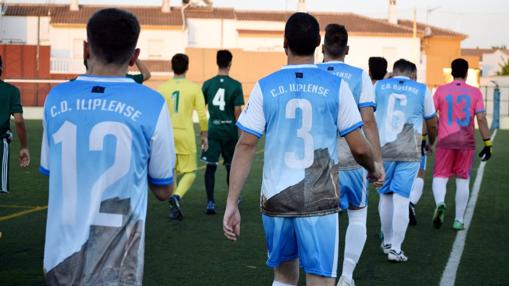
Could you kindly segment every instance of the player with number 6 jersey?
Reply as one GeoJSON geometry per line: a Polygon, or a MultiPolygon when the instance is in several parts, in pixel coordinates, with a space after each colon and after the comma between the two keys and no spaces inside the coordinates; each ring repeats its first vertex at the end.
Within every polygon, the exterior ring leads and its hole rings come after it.
{"type": "Polygon", "coordinates": [[[44,258],[44,270],[47,285],[142,285],[143,272],[145,220],[147,211],[147,190],[148,184],[158,199],[167,201],[173,188],[173,170],[175,155],[171,123],[164,99],[156,92],[125,77],[128,65],[133,65],[140,51],[135,48],[140,29],[137,19],[128,12],[116,9],[105,9],[94,13],[87,25],[87,35],[88,41],[85,45],[85,56],[89,62],[88,74],[80,76],[74,81],[61,84],[52,89],[45,101],[40,171],[49,177],[49,197],[44,258]]]}
{"type": "Polygon", "coordinates": [[[238,138],[238,129],[235,124],[241,112],[241,107],[244,103],[242,87],[241,83],[230,77],[229,74],[233,57],[230,51],[226,50],[219,50],[216,56],[216,60],[218,67],[218,74],[204,83],[202,89],[205,99],[205,103],[208,107],[209,115],[209,121],[208,140],[209,146],[208,150],[203,152],[200,159],[207,164],[204,178],[207,197],[207,203],[206,214],[215,214],[215,202],[214,195],[215,175],[220,154],[223,158],[227,176],[227,184],[229,184],[230,167],[234,151],[238,138]]]}

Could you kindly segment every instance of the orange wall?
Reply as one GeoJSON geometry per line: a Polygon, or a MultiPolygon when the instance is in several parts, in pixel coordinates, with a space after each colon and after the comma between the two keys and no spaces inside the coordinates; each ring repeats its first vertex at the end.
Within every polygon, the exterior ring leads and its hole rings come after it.
{"type": "Polygon", "coordinates": [[[452,60],[461,56],[461,48],[460,46],[462,38],[442,37],[431,37],[423,40],[423,47],[427,62],[426,73],[426,81],[429,86],[434,87],[446,83],[446,78],[444,75],[444,69],[449,67],[452,60]]]}

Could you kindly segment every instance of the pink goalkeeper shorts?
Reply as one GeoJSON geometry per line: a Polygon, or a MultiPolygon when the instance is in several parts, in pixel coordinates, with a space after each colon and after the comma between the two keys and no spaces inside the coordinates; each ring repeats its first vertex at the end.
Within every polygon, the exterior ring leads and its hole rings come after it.
{"type": "Polygon", "coordinates": [[[435,159],[434,166],[433,177],[438,177],[447,178],[455,176],[459,178],[468,179],[470,175],[474,160],[475,150],[467,149],[459,150],[461,149],[453,149],[437,148],[435,154],[435,159]]]}

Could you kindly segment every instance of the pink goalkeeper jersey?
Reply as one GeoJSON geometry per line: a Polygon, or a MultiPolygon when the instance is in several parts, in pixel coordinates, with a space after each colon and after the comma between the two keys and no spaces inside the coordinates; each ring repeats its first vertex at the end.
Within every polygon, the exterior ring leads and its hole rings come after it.
{"type": "Polygon", "coordinates": [[[471,86],[460,80],[456,80],[450,83],[440,86],[436,91],[434,95],[434,103],[439,117],[438,128],[438,140],[437,147],[449,149],[475,149],[474,122],[474,118],[477,113],[485,112],[482,93],[478,88],[471,86]]]}

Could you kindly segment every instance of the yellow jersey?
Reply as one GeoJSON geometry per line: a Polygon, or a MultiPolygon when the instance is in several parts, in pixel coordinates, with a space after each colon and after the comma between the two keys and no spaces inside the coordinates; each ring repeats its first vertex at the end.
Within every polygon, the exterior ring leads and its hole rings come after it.
{"type": "Polygon", "coordinates": [[[208,130],[208,123],[204,98],[200,86],[184,78],[172,78],[158,87],[158,92],[162,94],[166,101],[169,111],[173,127],[176,153],[179,154],[189,154],[196,153],[196,145],[194,128],[193,123],[193,111],[196,111],[198,114],[200,129],[203,132],[208,130]]]}

